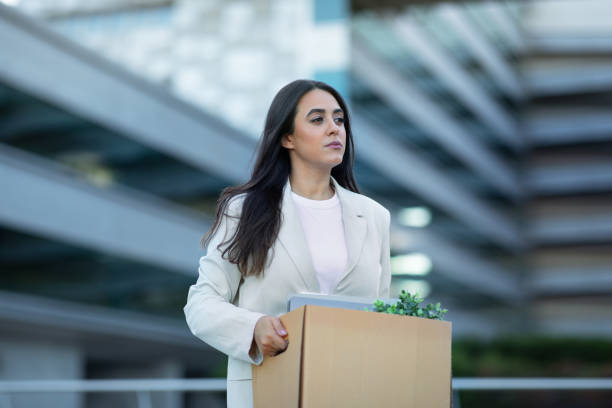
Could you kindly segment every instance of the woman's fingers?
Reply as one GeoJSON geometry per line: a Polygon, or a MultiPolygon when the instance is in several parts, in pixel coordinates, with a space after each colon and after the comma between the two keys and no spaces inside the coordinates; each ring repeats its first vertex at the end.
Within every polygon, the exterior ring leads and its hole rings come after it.
{"type": "Polygon", "coordinates": [[[289,342],[288,338],[288,334],[279,318],[274,317],[272,320],[272,323],[277,334],[281,337],[282,341],[282,343],[276,353],[277,354],[279,354],[286,350],[288,346],[289,342]]]}
{"type": "Polygon", "coordinates": [[[280,338],[280,340],[276,345],[276,346],[272,352],[272,355],[277,355],[283,352],[287,349],[289,342],[290,341],[280,338]]]}
{"type": "Polygon", "coordinates": [[[287,333],[282,324],[280,320],[276,317],[271,317],[269,321],[271,329],[268,334],[269,334],[269,339],[271,343],[272,355],[276,355],[283,351],[287,348],[288,344],[288,340],[283,337],[287,337],[287,333]]]}
{"type": "Polygon", "coordinates": [[[265,316],[258,321],[255,328],[255,341],[264,355],[273,356],[278,354],[286,349],[288,345],[288,340],[286,340],[278,333],[284,331],[286,336],[286,332],[279,319],[272,316],[265,316]]]}
{"type": "Polygon", "coordinates": [[[283,337],[287,336],[287,333],[280,319],[275,317],[275,318],[272,319],[272,323],[275,329],[279,336],[283,337]]]}

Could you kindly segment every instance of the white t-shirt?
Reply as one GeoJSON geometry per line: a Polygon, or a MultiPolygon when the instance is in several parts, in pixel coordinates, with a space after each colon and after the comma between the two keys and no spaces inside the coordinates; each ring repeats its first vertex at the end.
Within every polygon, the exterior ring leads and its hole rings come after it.
{"type": "Polygon", "coordinates": [[[348,258],[342,218],[341,205],[336,193],[328,200],[313,200],[301,196],[291,191],[292,196],[302,223],[315,271],[316,271],[321,293],[331,294],[335,288],[345,269],[348,258]]]}

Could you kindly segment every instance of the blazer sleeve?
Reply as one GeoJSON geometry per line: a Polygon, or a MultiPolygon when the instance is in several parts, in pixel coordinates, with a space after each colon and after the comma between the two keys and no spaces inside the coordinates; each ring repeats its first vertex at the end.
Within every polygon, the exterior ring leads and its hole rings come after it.
{"type": "Polygon", "coordinates": [[[390,294],[391,273],[390,269],[390,212],[386,209],[383,208],[383,222],[381,256],[380,260],[381,270],[381,274],[379,284],[379,291],[378,296],[384,298],[388,298],[390,294]]]}
{"type": "MultiPolygon", "coordinates": [[[[216,247],[231,236],[237,226],[238,220],[234,211],[228,210],[232,217],[224,216],[217,231],[209,242],[206,255],[200,258],[197,282],[189,288],[187,300],[184,310],[187,323],[192,333],[206,343],[231,357],[250,363],[260,365],[264,357],[256,346],[256,356],[252,357],[249,353],[252,343],[254,330],[257,320],[264,314],[237,307],[231,303],[235,297],[239,287],[241,275],[236,265],[221,257],[221,251],[216,247]]],[[[232,201],[228,207],[232,207],[232,201]]]]}

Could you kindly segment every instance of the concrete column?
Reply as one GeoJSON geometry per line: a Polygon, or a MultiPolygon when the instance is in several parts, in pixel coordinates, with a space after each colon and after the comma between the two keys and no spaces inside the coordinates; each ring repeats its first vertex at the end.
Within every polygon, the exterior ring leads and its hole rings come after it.
{"type": "MultiPolygon", "coordinates": [[[[83,356],[78,347],[65,344],[58,344],[32,341],[27,339],[22,340],[10,339],[0,339],[0,380],[47,380],[70,379],[81,379],[84,371],[83,356]]],[[[53,407],[72,408],[80,408],[84,406],[84,395],[76,393],[14,393],[9,396],[12,407],[27,408],[53,407]]]]}

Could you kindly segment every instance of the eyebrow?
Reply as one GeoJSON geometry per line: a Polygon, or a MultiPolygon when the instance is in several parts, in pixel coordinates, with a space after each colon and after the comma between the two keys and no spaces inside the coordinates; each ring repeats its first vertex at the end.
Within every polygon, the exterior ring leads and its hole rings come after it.
{"type": "MultiPolygon", "coordinates": [[[[307,117],[313,113],[325,113],[325,109],[318,108],[314,108],[310,110],[305,117],[307,117]]],[[[333,113],[344,113],[342,109],[338,108],[334,110],[333,113]]]]}

